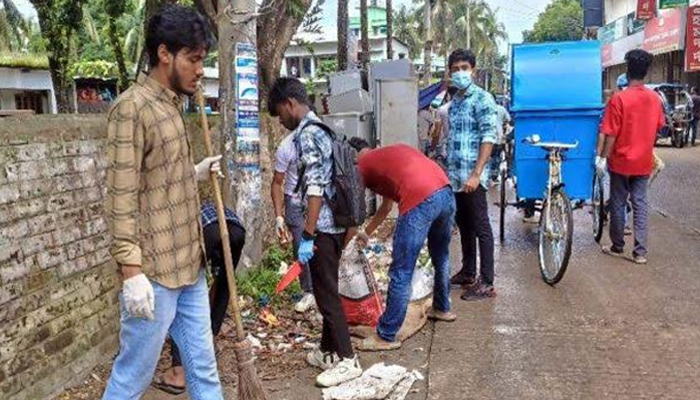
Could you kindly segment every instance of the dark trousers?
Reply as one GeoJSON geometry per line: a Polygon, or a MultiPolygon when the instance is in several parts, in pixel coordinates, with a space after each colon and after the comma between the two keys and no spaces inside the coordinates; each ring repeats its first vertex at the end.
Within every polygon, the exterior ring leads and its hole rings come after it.
{"type": "MultiPolygon", "coordinates": [[[[206,226],[203,230],[207,260],[210,261],[214,280],[209,292],[210,296],[211,319],[213,336],[216,337],[220,331],[227,309],[230,295],[227,282],[227,278],[222,244],[218,221],[206,226]]],[[[231,222],[227,223],[229,235],[229,240],[235,269],[240,259],[241,253],[245,243],[245,230],[231,222]]],[[[172,351],[172,367],[182,366],[179,350],[174,341],[171,341],[172,351]]]]}
{"type": "Polygon", "coordinates": [[[455,194],[457,210],[456,219],[460,232],[463,258],[462,262],[463,266],[460,273],[470,278],[476,278],[477,240],[480,257],[480,273],[481,279],[485,284],[492,285],[494,280],[494,239],[488,215],[487,191],[480,185],[477,190],[471,193],[459,192],[455,194]]]}
{"type": "Polygon", "coordinates": [[[341,301],[338,288],[339,266],[343,242],[345,235],[341,234],[335,235],[320,233],[314,243],[316,247],[315,255],[310,262],[310,268],[313,287],[313,293],[318,307],[323,319],[323,326],[321,344],[321,350],[325,352],[334,352],[343,358],[351,358],[354,354],[351,343],[349,329],[341,301]]]}
{"type": "Polygon", "coordinates": [[[628,199],[632,203],[634,234],[634,246],[633,255],[646,256],[647,252],[648,222],[648,213],[649,207],[647,199],[647,190],[649,182],[649,176],[623,176],[610,171],[610,212],[611,216],[610,229],[610,235],[613,246],[613,250],[617,252],[622,252],[625,246],[624,231],[628,199]]]}

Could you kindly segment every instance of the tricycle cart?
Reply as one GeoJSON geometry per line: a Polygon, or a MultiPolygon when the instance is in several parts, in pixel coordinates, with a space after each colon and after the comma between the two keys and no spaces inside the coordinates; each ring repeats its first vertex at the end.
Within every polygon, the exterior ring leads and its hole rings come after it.
{"type": "Polygon", "coordinates": [[[542,277],[550,286],[559,282],[565,273],[571,253],[574,224],[572,208],[593,202],[594,162],[602,106],[602,73],[600,47],[597,41],[582,41],[517,45],[513,47],[511,61],[512,84],[511,91],[511,107],[515,123],[515,133],[511,146],[514,150],[512,165],[508,165],[508,156],[504,157],[505,166],[501,167],[502,192],[500,229],[503,241],[505,207],[510,205],[520,208],[534,206],[540,213],[538,236],[539,267],[542,277]],[[512,175],[516,190],[514,201],[509,202],[505,192],[506,182],[512,175]]]}

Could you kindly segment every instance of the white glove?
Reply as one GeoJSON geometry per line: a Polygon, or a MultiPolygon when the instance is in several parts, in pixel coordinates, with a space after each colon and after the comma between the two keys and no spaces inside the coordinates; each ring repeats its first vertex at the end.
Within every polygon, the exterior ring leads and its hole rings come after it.
{"type": "Polygon", "coordinates": [[[596,173],[600,175],[604,175],[607,171],[607,159],[596,155],[595,162],[596,173]]]}
{"type": "Polygon", "coordinates": [[[153,286],[144,274],[139,274],[127,279],[123,283],[123,297],[126,309],[129,315],[135,318],[143,318],[151,320],[154,319],[155,303],[153,286]]]}
{"type": "Polygon", "coordinates": [[[219,177],[223,178],[224,176],[221,172],[221,168],[220,161],[222,158],[222,154],[217,156],[207,157],[195,166],[195,172],[197,181],[206,181],[209,177],[210,172],[215,172],[219,177]]]}
{"type": "Polygon", "coordinates": [[[276,216],[276,233],[279,240],[281,244],[287,244],[290,240],[289,236],[284,217],[282,216],[276,216]]]}

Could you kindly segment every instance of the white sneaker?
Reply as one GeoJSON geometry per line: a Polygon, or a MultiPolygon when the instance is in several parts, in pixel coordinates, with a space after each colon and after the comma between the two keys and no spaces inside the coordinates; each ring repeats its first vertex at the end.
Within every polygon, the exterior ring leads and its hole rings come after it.
{"type": "Polygon", "coordinates": [[[318,375],[316,379],[316,384],[321,387],[332,387],[357,378],[361,376],[363,372],[356,355],[352,358],[347,358],[343,359],[334,367],[318,375]]]}
{"type": "Polygon", "coordinates": [[[306,293],[295,305],[295,311],[299,313],[304,313],[310,309],[316,307],[316,302],[314,296],[310,293],[306,293]]]}
{"type": "Polygon", "coordinates": [[[319,346],[306,355],[306,361],[312,366],[319,368],[323,370],[328,370],[332,368],[340,362],[340,358],[334,353],[326,353],[321,350],[319,346]]]}

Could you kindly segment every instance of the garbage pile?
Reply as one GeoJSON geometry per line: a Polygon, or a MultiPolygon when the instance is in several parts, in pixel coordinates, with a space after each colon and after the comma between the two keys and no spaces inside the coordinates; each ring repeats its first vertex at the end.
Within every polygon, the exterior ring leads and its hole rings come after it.
{"type": "Polygon", "coordinates": [[[383,363],[378,363],[365,370],[361,377],[334,387],[322,390],[324,400],[404,400],[414,383],[418,380],[424,380],[423,376],[417,371],[408,371],[405,367],[393,365],[388,366],[383,363]]]}

